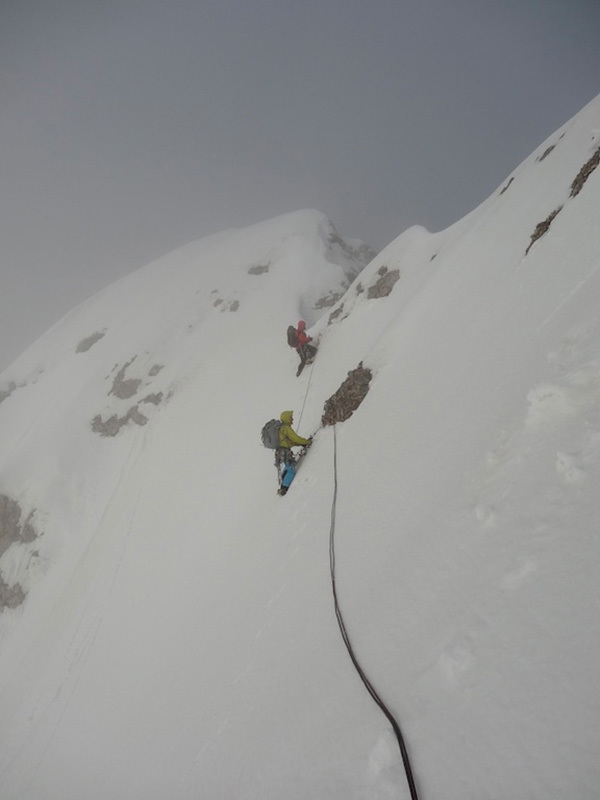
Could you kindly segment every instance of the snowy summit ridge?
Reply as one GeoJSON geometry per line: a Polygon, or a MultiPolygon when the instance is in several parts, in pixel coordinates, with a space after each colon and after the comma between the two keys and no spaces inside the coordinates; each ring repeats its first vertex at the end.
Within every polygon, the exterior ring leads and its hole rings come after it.
{"type": "Polygon", "coordinates": [[[594,100],[523,162],[482,205],[444,232],[411,227],[377,256],[359,241],[344,241],[324,215],[308,210],[194,242],[130,275],[72,311],[4,372],[0,386],[0,635],[0,782],[3,800],[218,798],[408,798],[402,765],[389,725],[364,690],[342,645],[332,608],[328,550],[334,477],[338,487],[336,514],[336,586],[352,642],[371,680],[402,723],[421,798],[596,797],[599,783],[598,664],[600,468],[600,169],[600,99],[594,100]],[[297,431],[315,440],[286,498],[278,498],[272,457],[258,442],[263,422],[293,408],[297,431]],[[349,419],[336,425],[337,473],[333,473],[333,428],[320,426],[325,403],[360,363],[373,373],[366,396],[349,419]],[[302,316],[320,340],[316,362],[296,378],[297,355],[285,344],[285,328],[302,316]]]}

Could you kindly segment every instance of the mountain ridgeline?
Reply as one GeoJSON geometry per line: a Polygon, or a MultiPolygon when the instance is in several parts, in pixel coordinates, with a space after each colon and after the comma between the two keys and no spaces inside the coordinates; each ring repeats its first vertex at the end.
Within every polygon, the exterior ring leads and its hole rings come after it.
{"type": "Polygon", "coordinates": [[[421,798],[558,797],[596,798],[600,728],[593,699],[598,693],[598,613],[600,434],[600,102],[597,98],[538,147],[478,208],[443,232],[410,227],[378,255],[360,240],[347,240],[319,211],[302,211],[195,241],[113,284],[66,315],[0,376],[0,779],[3,800],[154,800],[199,798],[389,798],[406,792],[401,760],[389,725],[358,680],[339,634],[333,607],[328,536],[336,497],[336,594],[356,656],[403,728],[421,798]],[[272,455],[258,441],[263,422],[293,408],[295,429],[314,440],[286,497],[278,497],[272,455]],[[286,343],[286,328],[302,317],[319,347],[316,359],[296,378],[297,354],[286,343]]]}

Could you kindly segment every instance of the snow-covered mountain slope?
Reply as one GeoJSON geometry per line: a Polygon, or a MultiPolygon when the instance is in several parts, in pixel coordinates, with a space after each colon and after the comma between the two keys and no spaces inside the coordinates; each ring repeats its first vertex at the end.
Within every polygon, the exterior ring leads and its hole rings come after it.
{"type": "Polygon", "coordinates": [[[222,425],[215,431],[215,418],[207,413],[214,402],[221,413],[229,408],[226,430],[235,428],[243,396],[261,375],[264,359],[278,356],[283,365],[290,353],[280,347],[287,325],[302,315],[311,323],[336,301],[374,253],[358,242],[346,244],[324,215],[308,211],[290,215],[244,230],[227,232],[191,244],[129,276],[77,308],[20,358],[5,375],[1,391],[4,452],[3,493],[20,503],[24,516],[32,514],[43,539],[12,549],[13,563],[2,570],[27,591],[31,574],[38,571],[29,557],[34,549],[52,569],[55,562],[50,541],[58,548],[67,539],[82,543],[98,523],[120,479],[120,471],[130,457],[135,427],[144,427],[142,441],[156,417],[194,381],[201,381],[206,397],[198,402],[194,432],[202,437],[223,435],[222,425]]]}
{"type": "Polygon", "coordinates": [[[388,724],[364,689],[343,647],[332,608],[328,541],[335,479],[336,585],[346,624],[361,664],[403,726],[421,798],[596,798],[600,777],[598,593],[600,440],[600,233],[596,222],[600,195],[600,99],[596,100],[543,144],[478,209],[444,232],[409,229],[362,270],[368,255],[358,242],[345,243],[317,212],[303,212],[196,242],[121,281],[75,310],[5,372],[0,386],[2,638],[0,653],[0,782],[3,800],[174,798],[408,798],[400,756],[388,724]],[[295,429],[316,439],[287,497],[278,498],[272,456],[258,443],[261,424],[287,407],[295,410],[295,429]],[[338,474],[334,474],[334,429],[320,426],[325,403],[360,362],[373,373],[367,395],[349,419],[336,425],[338,474]],[[297,355],[285,345],[285,327],[302,315],[320,339],[317,361],[296,379],[297,355]]]}

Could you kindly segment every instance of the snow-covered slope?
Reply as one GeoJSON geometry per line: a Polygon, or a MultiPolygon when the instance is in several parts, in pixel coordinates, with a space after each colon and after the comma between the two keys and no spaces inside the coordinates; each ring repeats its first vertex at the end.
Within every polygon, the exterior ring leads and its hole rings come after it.
{"type": "Polygon", "coordinates": [[[367,254],[359,242],[344,243],[322,215],[306,211],[199,241],[119,282],[72,312],[4,373],[0,391],[1,591],[5,607],[0,618],[0,782],[3,800],[217,798],[408,798],[400,756],[388,723],[366,693],[344,649],[333,612],[329,567],[329,540],[334,481],[337,590],[352,641],[365,671],[403,726],[421,798],[596,798],[600,780],[598,593],[600,440],[600,234],[596,221],[600,197],[600,100],[596,100],[537,149],[479,208],[443,233],[409,229],[366,267],[367,254]],[[272,456],[258,444],[263,421],[293,408],[299,434],[318,433],[288,496],[278,498],[272,456]],[[334,476],[334,429],[319,426],[325,402],[360,362],[373,373],[368,394],[351,417],[336,426],[338,476],[334,476]],[[285,345],[285,327],[302,315],[321,339],[317,361],[296,379],[297,356],[285,345]]]}

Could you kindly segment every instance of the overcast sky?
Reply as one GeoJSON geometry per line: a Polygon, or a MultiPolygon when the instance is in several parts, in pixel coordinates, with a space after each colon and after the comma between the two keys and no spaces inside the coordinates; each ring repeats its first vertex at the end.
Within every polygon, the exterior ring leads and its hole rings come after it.
{"type": "Polygon", "coordinates": [[[413,223],[435,230],[447,227],[483,201],[538,144],[600,92],[600,0],[0,0],[0,156],[2,166],[0,220],[0,370],[71,307],[122,275],[191,240],[230,227],[244,226],[299,208],[315,207],[329,216],[344,236],[362,238],[380,250],[413,223]]]}

